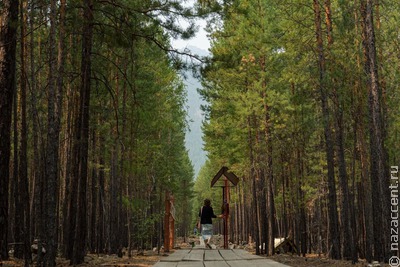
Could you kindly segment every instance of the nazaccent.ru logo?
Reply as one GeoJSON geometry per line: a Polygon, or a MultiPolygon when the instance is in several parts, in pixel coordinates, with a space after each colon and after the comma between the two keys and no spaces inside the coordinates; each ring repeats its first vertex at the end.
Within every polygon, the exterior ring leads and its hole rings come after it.
{"type": "MultiPolygon", "coordinates": [[[[398,166],[391,166],[391,177],[390,184],[389,189],[390,187],[391,209],[390,222],[391,232],[390,236],[391,246],[391,250],[394,254],[398,255],[399,245],[399,197],[398,199],[399,194],[398,189],[399,185],[398,166]]],[[[400,267],[400,260],[398,256],[393,256],[389,259],[389,263],[391,267],[400,267]]]]}

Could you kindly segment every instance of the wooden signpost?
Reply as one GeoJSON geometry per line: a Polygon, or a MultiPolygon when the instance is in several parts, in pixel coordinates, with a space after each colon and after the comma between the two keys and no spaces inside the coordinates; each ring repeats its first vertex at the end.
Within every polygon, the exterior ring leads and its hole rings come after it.
{"type": "Polygon", "coordinates": [[[229,187],[236,186],[239,181],[239,179],[234,173],[230,172],[228,172],[228,168],[224,166],[223,166],[214,177],[211,182],[211,187],[222,187],[223,192],[222,213],[225,216],[223,217],[224,223],[224,228],[223,232],[224,238],[224,249],[228,249],[229,219],[229,187]]]}

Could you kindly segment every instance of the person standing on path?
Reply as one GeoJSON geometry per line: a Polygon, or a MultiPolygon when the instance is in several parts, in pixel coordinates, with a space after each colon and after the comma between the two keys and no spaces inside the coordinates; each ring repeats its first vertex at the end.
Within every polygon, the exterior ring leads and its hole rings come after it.
{"type": "MultiPolygon", "coordinates": [[[[201,234],[206,246],[207,247],[211,249],[210,242],[210,240],[213,234],[213,231],[212,218],[217,218],[217,217],[214,213],[213,209],[211,206],[211,201],[208,199],[204,199],[204,204],[201,208],[199,212],[200,221],[201,227],[201,234]]],[[[218,215],[218,218],[222,218],[224,216],[222,215],[218,215]]]]}

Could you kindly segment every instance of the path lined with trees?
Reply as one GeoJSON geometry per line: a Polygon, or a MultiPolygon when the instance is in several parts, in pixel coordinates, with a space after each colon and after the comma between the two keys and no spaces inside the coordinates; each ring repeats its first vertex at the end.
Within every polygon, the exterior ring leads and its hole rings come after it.
{"type": "Polygon", "coordinates": [[[66,257],[74,265],[82,263],[87,252],[118,254],[125,246],[130,257],[132,249],[161,248],[165,196],[171,194],[175,197],[176,236],[186,236],[192,229],[197,212],[204,198],[211,198],[217,207],[221,192],[210,189],[210,178],[224,165],[242,179],[231,191],[230,240],[236,243],[255,242],[256,254],[274,254],[274,237],[289,237],[304,255],[310,253],[325,254],[334,259],[387,261],[392,254],[390,250],[390,165],[399,165],[400,138],[399,79],[399,37],[400,5],[394,0],[331,1],[327,0],[260,0],[198,1],[195,10],[184,7],[180,1],[104,0],[1,0],[0,10],[0,260],[8,259],[9,243],[13,244],[14,256],[31,262],[31,244],[35,239],[38,245],[37,265],[54,266],[56,256],[66,257]],[[204,123],[205,145],[209,158],[194,185],[193,169],[184,144],[186,125],[185,91],[178,70],[186,66],[170,46],[170,37],[190,38],[195,32],[192,18],[210,13],[211,56],[202,68],[203,96],[210,105],[203,107],[208,120],[204,123]],[[180,26],[180,20],[189,20],[187,29],[180,26]]]}
{"type": "Polygon", "coordinates": [[[203,95],[209,104],[204,109],[208,118],[204,128],[206,147],[209,159],[196,181],[195,190],[202,193],[198,203],[205,197],[213,198],[215,204],[220,197],[216,191],[206,191],[207,181],[221,166],[227,166],[243,179],[235,189],[231,198],[232,208],[230,239],[236,242],[254,241],[257,254],[273,254],[273,237],[287,237],[293,240],[303,255],[310,253],[327,254],[332,258],[356,261],[360,257],[369,260],[387,261],[396,251],[390,251],[391,238],[390,233],[390,194],[389,190],[391,165],[399,166],[399,88],[398,84],[399,48],[398,30],[395,25],[399,23],[400,7],[395,1],[374,1],[370,0],[346,1],[315,0],[311,1],[294,0],[274,1],[248,0],[244,1],[232,1],[221,9],[211,32],[212,57],[203,71],[203,95]]]}

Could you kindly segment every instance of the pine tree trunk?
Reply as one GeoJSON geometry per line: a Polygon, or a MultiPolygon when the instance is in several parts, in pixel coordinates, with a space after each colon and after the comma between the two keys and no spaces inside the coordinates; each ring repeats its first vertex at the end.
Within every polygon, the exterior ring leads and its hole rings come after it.
{"type": "Polygon", "coordinates": [[[76,176],[74,175],[77,170],[76,166],[77,162],[77,153],[74,146],[75,142],[75,136],[74,121],[77,121],[76,117],[78,113],[77,108],[78,96],[70,87],[67,92],[67,100],[68,98],[66,121],[67,119],[66,134],[67,142],[65,150],[66,157],[65,170],[65,185],[63,215],[63,232],[62,230],[63,254],[66,259],[72,259],[74,231],[76,222],[76,200],[77,190],[76,186],[77,181],[75,180],[76,176]]]}
{"type": "Polygon", "coordinates": [[[104,147],[104,141],[102,137],[100,137],[99,140],[99,152],[100,150],[99,161],[100,168],[99,173],[99,179],[98,202],[98,223],[97,228],[98,226],[97,235],[97,249],[98,253],[105,253],[104,234],[105,217],[104,219],[105,212],[105,208],[104,206],[105,204],[104,200],[105,188],[105,180],[104,165],[105,163],[103,155],[104,147]]]}
{"type": "Polygon", "coordinates": [[[299,179],[298,188],[298,195],[299,201],[298,205],[299,213],[299,231],[298,235],[300,236],[300,252],[303,257],[305,257],[307,252],[307,224],[305,206],[304,192],[302,188],[303,181],[304,175],[305,177],[303,159],[304,158],[303,149],[304,144],[301,144],[301,147],[298,148],[297,157],[298,165],[297,169],[298,173],[298,181],[299,179]]]}
{"type": "MultiPolygon", "coordinates": [[[[267,187],[265,176],[265,172],[264,168],[258,166],[255,168],[256,186],[256,196],[258,204],[257,216],[259,228],[259,232],[257,233],[260,246],[260,254],[267,254],[268,238],[268,222],[267,191],[268,185],[267,187]]],[[[255,142],[254,146],[255,156],[255,161],[254,165],[257,165],[258,162],[262,162],[265,157],[265,153],[262,152],[260,148],[261,146],[261,140],[260,140],[262,132],[259,129],[256,116],[254,114],[253,119],[254,123],[253,128],[255,132],[255,142]]]]}
{"type": "Polygon", "coordinates": [[[256,255],[260,255],[260,249],[259,244],[260,246],[259,234],[260,230],[258,219],[258,209],[257,190],[256,175],[254,167],[253,142],[251,116],[249,116],[248,119],[248,139],[250,150],[250,159],[249,157],[251,169],[250,172],[250,178],[252,182],[252,200],[251,207],[252,205],[251,214],[251,220],[248,220],[253,223],[252,227],[253,227],[251,234],[252,236],[252,240],[255,244],[256,248],[256,255]]]}
{"type": "Polygon", "coordinates": [[[288,232],[287,231],[287,225],[286,200],[286,183],[287,177],[286,170],[285,161],[283,153],[281,153],[280,160],[281,169],[282,175],[282,182],[281,186],[282,194],[282,207],[281,214],[282,214],[280,231],[278,232],[278,236],[281,237],[287,237],[288,232]]]}
{"type": "MultiPolygon", "coordinates": [[[[132,236],[132,232],[131,227],[132,229],[131,216],[132,216],[130,207],[128,207],[127,210],[127,228],[128,248],[127,246],[128,252],[128,257],[131,258],[132,254],[132,241],[133,243],[132,236]]],[[[132,201],[131,194],[131,190],[130,181],[132,180],[133,176],[129,174],[129,178],[126,184],[126,196],[129,201],[132,201]]],[[[132,150],[130,150],[129,155],[129,159],[132,160],[133,158],[132,154],[132,150]]],[[[157,248],[160,249],[160,247],[157,248]]]]}
{"type": "MultiPolygon", "coordinates": [[[[362,120],[360,120],[360,124],[358,127],[358,146],[360,150],[361,178],[360,194],[359,198],[361,203],[364,203],[360,208],[363,212],[363,224],[365,228],[365,257],[368,262],[371,262],[373,257],[373,246],[374,242],[373,237],[374,236],[372,212],[371,183],[369,179],[368,163],[367,148],[364,126],[362,124],[362,120]]],[[[358,114],[362,114],[361,109],[360,109],[358,114]]]]}
{"type": "Polygon", "coordinates": [[[93,32],[93,0],[85,0],[84,3],[83,17],[84,21],[83,26],[81,70],[81,78],[79,119],[77,126],[76,124],[78,134],[76,139],[79,152],[79,170],[77,178],[78,182],[78,198],[77,217],[73,251],[72,264],[79,264],[83,262],[86,253],[87,225],[87,208],[86,199],[87,185],[88,163],[89,131],[89,113],[91,85],[91,59],[93,32]]]}
{"type": "Polygon", "coordinates": [[[260,253],[263,254],[267,254],[268,244],[268,217],[267,196],[268,198],[267,193],[266,191],[268,187],[267,186],[265,176],[265,170],[262,169],[258,170],[258,177],[259,175],[257,189],[258,187],[260,191],[259,194],[259,200],[258,200],[260,208],[260,238],[261,249],[260,253]]]}
{"type": "Polygon", "coordinates": [[[27,59],[26,29],[27,21],[27,1],[23,0],[20,5],[21,21],[22,19],[21,28],[21,49],[20,53],[21,65],[20,98],[21,122],[21,128],[19,158],[19,173],[18,171],[19,181],[20,203],[20,208],[22,212],[22,218],[21,222],[23,234],[21,240],[23,243],[23,253],[25,261],[25,266],[28,266],[32,259],[31,249],[30,224],[30,205],[28,175],[27,138],[28,140],[27,129],[27,114],[26,110],[27,104],[27,88],[28,84],[27,75],[27,67],[26,69],[27,59]]]}
{"type": "Polygon", "coordinates": [[[118,215],[117,194],[118,196],[117,189],[117,179],[118,173],[117,162],[118,158],[117,153],[117,149],[118,145],[114,145],[111,157],[110,186],[109,184],[110,192],[110,221],[109,227],[110,245],[110,250],[107,252],[110,254],[116,254],[118,247],[118,237],[117,239],[118,231],[118,215]]]}
{"type": "Polygon", "coordinates": [[[384,129],[382,109],[382,91],[379,83],[378,66],[376,52],[374,23],[373,18],[373,0],[361,0],[361,11],[363,22],[363,43],[365,62],[365,67],[367,87],[369,92],[369,122],[370,144],[370,175],[371,185],[374,190],[372,194],[373,233],[374,237],[374,259],[379,261],[388,260],[390,252],[390,228],[388,224],[390,220],[390,198],[386,197],[390,195],[389,188],[389,177],[386,173],[385,169],[386,165],[386,153],[383,141],[384,129]]]}
{"type": "Polygon", "coordinates": [[[8,191],[9,197],[8,216],[9,220],[8,225],[8,235],[14,242],[15,238],[15,225],[14,221],[15,221],[16,212],[15,205],[16,201],[15,197],[19,195],[14,193],[17,186],[18,178],[17,174],[18,164],[17,149],[18,151],[17,141],[18,143],[17,136],[13,133],[17,133],[17,120],[16,122],[17,117],[15,107],[17,107],[17,92],[15,92],[13,98],[13,106],[12,125],[13,129],[12,130],[13,138],[12,143],[13,141],[13,158],[9,160],[13,169],[9,168],[10,172],[9,187],[9,193],[8,191]]]}
{"type": "MultiPolygon", "coordinates": [[[[90,227],[90,240],[89,238],[90,246],[90,251],[93,253],[98,252],[96,253],[100,253],[94,248],[96,248],[97,218],[97,187],[98,189],[97,182],[98,178],[97,175],[97,171],[95,166],[92,167],[91,188],[91,206],[90,227]]],[[[96,148],[96,138],[97,138],[95,129],[92,132],[92,160],[96,159],[96,153],[98,152],[96,148]]]]}
{"type": "MultiPolygon", "coordinates": [[[[78,147],[74,144],[76,144],[76,129],[74,129],[71,134],[73,141],[71,145],[71,156],[67,158],[67,170],[65,200],[65,217],[63,233],[64,243],[64,255],[66,258],[71,260],[73,255],[73,249],[76,224],[77,201],[76,203],[78,189],[76,185],[78,181],[77,179],[78,177],[78,165],[77,167],[79,154],[78,147]]],[[[78,121],[76,118],[78,112],[74,112],[74,114],[71,119],[72,120],[78,121]]],[[[75,106],[73,103],[72,108],[75,106]]]]}
{"type": "Polygon", "coordinates": [[[329,111],[327,93],[327,89],[325,85],[325,58],[323,41],[322,36],[321,17],[321,13],[319,0],[314,0],[313,5],[315,16],[315,23],[318,61],[319,81],[319,88],[321,100],[321,105],[324,127],[326,155],[326,159],[328,167],[328,185],[329,193],[328,191],[329,209],[328,211],[329,215],[329,239],[332,245],[330,256],[334,259],[338,259],[341,257],[340,252],[340,235],[338,229],[339,225],[337,209],[336,190],[334,172],[334,153],[329,111]]]}
{"type": "MultiPolygon", "coordinates": [[[[339,181],[341,192],[341,217],[343,236],[342,245],[342,254],[345,259],[351,259],[356,262],[358,260],[355,248],[357,247],[354,239],[353,241],[353,226],[350,219],[350,206],[351,204],[349,195],[348,184],[348,177],[346,169],[346,164],[344,151],[343,138],[343,116],[341,112],[341,107],[336,107],[336,134],[337,156],[339,172],[339,181]]],[[[334,90],[334,97],[336,97],[337,106],[339,105],[337,97],[336,90],[334,90]]]]}
{"type": "MultiPolygon", "coordinates": [[[[373,245],[372,210],[371,186],[368,169],[368,160],[366,142],[367,137],[365,135],[364,122],[363,118],[365,117],[364,111],[363,94],[362,77],[359,77],[355,85],[355,112],[354,117],[355,139],[355,145],[360,156],[360,169],[361,181],[358,187],[357,193],[358,203],[358,208],[361,213],[358,220],[360,227],[360,231],[362,234],[360,242],[364,244],[362,247],[360,256],[364,255],[364,256],[368,262],[372,262],[373,251],[372,253],[373,245]]],[[[356,35],[364,35],[364,20],[361,18],[362,34],[360,34],[359,25],[355,24],[356,35]]],[[[357,56],[357,63],[360,74],[362,71],[362,65],[360,56],[357,56]]],[[[358,12],[354,12],[356,20],[359,20],[358,12]]],[[[365,59],[366,57],[365,45],[363,50],[365,59]]],[[[361,11],[364,12],[363,2],[361,6],[361,11]]],[[[365,63],[364,65],[364,70],[368,72],[365,63]]]]}
{"type": "Polygon", "coordinates": [[[38,134],[39,128],[37,119],[36,98],[35,58],[34,50],[35,48],[35,36],[34,32],[35,14],[35,3],[31,2],[31,9],[29,15],[29,24],[30,36],[29,45],[30,51],[29,55],[30,59],[30,72],[29,81],[31,89],[31,94],[29,99],[30,107],[29,113],[32,125],[33,152],[31,177],[31,205],[30,209],[31,219],[31,233],[32,237],[36,237],[38,233],[36,222],[36,218],[38,217],[40,213],[37,213],[38,206],[37,202],[38,196],[36,195],[37,191],[36,186],[40,176],[40,169],[39,140],[38,134]]]}
{"type": "Polygon", "coordinates": [[[3,0],[0,12],[0,93],[0,183],[0,260],[9,259],[7,243],[8,241],[8,204],[9,172],[10,150],[10,132],[13,103],[13,97],[15,90],[16,80],[15,76],[16,66],[16,44],[17,36],[18,14],[18,0],[3,0]]]}
{"type": "MultiPolygon", "coordinates": [[[[120,141],[120,154],[119,167],[120,179],[119,192],[118,190],[119,196],[120,216],[120,221],[119,225],[121,229],[120,234],[120,247],[125,246],[124,244],[127,244],[127,235],[128,237],[127,228],[127,215],[126,217],[127,211],[127,207],[123,203],[122,199],[124,195],[123,193],[126,187],[124,183],[128,183],[127,179],[123,179],[128,176],[124,172],[124,167],[126,159],[126,152],[124,144],[120,141]]],[[[121,140],[126,140],[126,120],[127,122],[126,107],[127,90],[125,80],[122,87],[123,91],[122,92],[122,120],[121,131],[120,135],[121,140]]],[[[126,71],[126,62],[124,62],[124,71],[126,71]]]]}
{"type": "Polygon", "coordinates": [[[21,223],[14,223],[23,221],[23,210],[21,206],[21,194],[19,194],[20,181],[19,176],[19,159],[18,155],[19,147],[19,133],[18,129],[19,113],[19,94],[18,90],[14,93],[13,124],[13,160],[12,167],[13,165],[12,179],[14,206],[14,220],[10,222],[14,225],[13,229],[14,239],[14,243],[16,243],[14,247],[14,257],[19,259],[23,259],[23,247],[22,242],[23,236],[22,231],[23,231],[21,223]]]}
{"type": "MultiPolygon", "coordinates": [[[[47,137],[46,170],[45,210],[46,240],[46,249],[47,251],[45,261],[48,266],[55,266],[55,263],[57,251],[57,218],[58,184],[59,144],[60,122],[60,110],[59,95],[57,91],[57,72],[49,71],[48,84],[48,128],[47,137]]],[[[55,0],[50,1],[50,17],[49,62],[49,69],[52,70],[56,69],[56,43],[57,13],[57,4],[55,0]]]]}
{"type": "MultiPolygon", "coordinates": [[[[332,88],[333,100],[335,104],[335,126],[337,159],[339,171],[339,182],[341,193],[341,233],[343,234],[341,247],[342,249],[342,254],[345,259],[350,259],[351,257],[354,261],[358,261],[355,249],[356,245],[352,238],[353,227],[350,218],[350,207],[348,187],[348,177],[346,169],[346,165],[343,142],[344,142],[343,121],[342,107],[339,98],[336,88],[337,81],[333,80],[332,82],[333,86],[332,88]]],[[[326,0],[324,2],[328,44],[328,54],[333,44],[332,21],[331,5],[330,0],[326,0]]]]}
{"type": "MultiPolygon", "coordinates": [[[[268,256],[272,256],[274,253],[274,246],[275,230],[276,226],[275,223],[276,215],[274,197],[274,179],[272,162],[272,139],[270,135],[270,130],[268,126],[266,130],[267,150],[268,148],[267,157],[267,185],[266,183],[267,191],[266,195],[267,199],[268,219],[267,221],[268,225],[268,229],[267,236],[268,234],[267,243],[268,241],[267,249],[268,247],[267,254],[268,256]]],[[[267,117],[267,122],[269,119],[269,114],[267,117]]]]}
{"type": "Polygon", "coordinates": [[[244,183],[240,184],[238,185],[240,185],[239,189],[240,201],[241,205],[240,206],[240,215],[241,219],[239,225],[241,226],[240,229],[241,238],[240,238],[242,242],[248,242],[248,227],[246,223],[246,219],[245,208],[246,203],[244,197],[244,183]]]}

